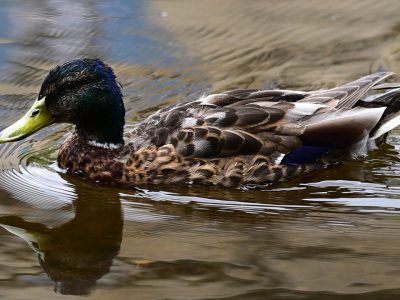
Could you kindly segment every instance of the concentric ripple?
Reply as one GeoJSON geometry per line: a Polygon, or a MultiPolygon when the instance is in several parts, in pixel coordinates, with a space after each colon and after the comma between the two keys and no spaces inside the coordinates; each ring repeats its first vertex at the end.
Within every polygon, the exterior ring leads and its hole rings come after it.
{"type": "Polygon", "coordinates": [[[70,206],[76,196],[74,187],[60,176],[62,170],[58,170],[54,159],[57,152],[57,146],[51,139],[46,138],[46,134],[43,133],[25,141],[1,146],[0,161],[0,186],[3,191],[9,195],[13,200],[12,202],[0,203],[1,207],[1,214],[7,215],[22,211],[29,211],[30,217],[39,218],[41,214],[46,215],[46,211],[56,210],[66,206],[70,206]],[[36,139],[40,139],[40,145],[35,145],[36,139]],[[42,147],[38,151],[36,147],[42,147]]]}

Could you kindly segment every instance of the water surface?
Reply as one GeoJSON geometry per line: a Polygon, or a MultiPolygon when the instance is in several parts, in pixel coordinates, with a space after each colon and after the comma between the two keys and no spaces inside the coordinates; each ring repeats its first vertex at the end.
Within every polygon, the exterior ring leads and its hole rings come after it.
{"type": "MultiPolygon", "coordinates": [[[[61,299],[85,295],[93,299],[398,299],[400,295],[400,233],[400,130],[395,130],[389,137],[388,143],[364,160],[349,161],[321,172],[272,186],[225,189],[210,187],[184,187],[150,186],[127,190],[94,186],[66,175],[56,164],[57,150],[71,127],[59,125],[44,130],[24,141],[0,146],[0,299],[61,299]]],[[[261,88],[272,87],[310,89],[329,87],[378,70],[399,71],[400,27],[397,1],[348,1],[341,3],[330,1],[213,1],[171,0],[137,1],[45,0],[18,1],[4,0],[0,12],[0,127],[4,127],[19,117],[32,104],[46,71],[59,63],[82,56],[100,57],[112,65],[123,86],[129,127],[161,107],[198,97],[206,92],[218,92],[232,88],[261,88]]]]}

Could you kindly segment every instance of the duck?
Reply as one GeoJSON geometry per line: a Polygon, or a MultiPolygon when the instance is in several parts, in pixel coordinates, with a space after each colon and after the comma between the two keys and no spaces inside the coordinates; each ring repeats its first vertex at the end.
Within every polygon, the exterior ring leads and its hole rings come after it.
{"type": "Polygon", "coordinates": [[[112,68],[98,58],[83,58],[66,62],[51,69],[41,85],[38,95],[32,106],[22,118],[0,132],[0,143],[19,141],[54,123],[66,123],[76,125],[60,147],[57,160],[59,166],[68,174],[96,184],[129,187],[151,184],[213,185],[231,188],[249,185],[266,185],[317,171],[347,159],[366,157],[367,153],[386,141],[388,133],[400,124],[400,84],[384,81],[395,74],[390,72],[378,72],[330,89],[311,91],[302,91],[279,89],[240,89],[212,94],[162,108],[135,125],[129,132],[125,132],[125,112],[122,89],[112,68]]]}

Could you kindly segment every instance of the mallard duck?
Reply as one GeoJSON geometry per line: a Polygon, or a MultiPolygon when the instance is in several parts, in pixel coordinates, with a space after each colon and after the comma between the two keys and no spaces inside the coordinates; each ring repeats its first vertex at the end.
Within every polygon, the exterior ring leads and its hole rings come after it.
{"type": "Polygon", "coordinates": [[[43,82],[37,99],[29,111],[18,121],[0,133],[0,142],[8,142],[22,139],[53,123],[70,123],[75,125],[75,130],[61,146],[58,156],[58,165],[69,173],[90,181],[108,185],[134,186],[144,184],[205,184],[232,187],[243,185],[271,183],[323,168],[348,156],[352,157],[365,156],[368,150],[383,142],[389,131],[400,124],[400,91],[398,84],[380,83],[394,73],[382,72],[366,76],[352,82],[330,89],[306,92],[289,90],[236,90],[205,96],[190,102],[179,103],[162,109],[151,115],[124,135],[125,112],[121,90],[113,70],[101,60],[85,58],[68,62],[51,70],[43,82]],[[386,90],[382,93],[370,93],[377,90],[386,90]]]}

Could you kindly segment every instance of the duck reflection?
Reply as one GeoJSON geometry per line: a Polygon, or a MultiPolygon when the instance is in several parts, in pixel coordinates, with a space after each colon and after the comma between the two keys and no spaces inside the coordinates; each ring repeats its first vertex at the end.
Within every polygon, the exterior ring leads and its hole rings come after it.
{"type": "Polygon", "coordinates": [[[109,272],[114,257],[119,253],[122,236],[123,221],[121,205],[118,194],[108,193],[100,197],[98,192],[88,195],[91,191],[85,190],[84,195],[78,192],[78,197],[75,203],[75,217],[66,223],[50,228],[42,223],[30,222],[16,216],[6,216],[0,217],[0,225],[10,232],[24,239],[38,255],[39,263],[47,274],[55,283],[55,291],[67,295],[88,295],[95,286],[97,280],[109,272]]]}

